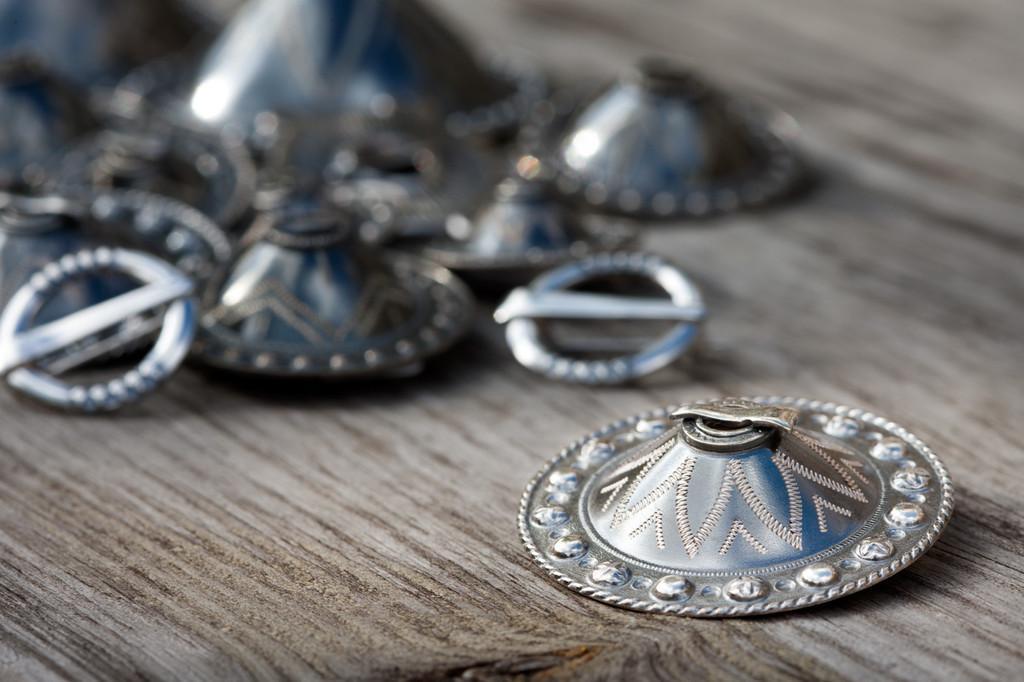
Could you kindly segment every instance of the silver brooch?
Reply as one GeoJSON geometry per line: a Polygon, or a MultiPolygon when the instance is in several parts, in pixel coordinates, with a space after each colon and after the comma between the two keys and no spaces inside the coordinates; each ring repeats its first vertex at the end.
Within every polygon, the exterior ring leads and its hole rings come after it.
{"type": "Polygon", "coordinates": [[[158,3],[138,2],[134,0],[32,0],[0,0],[0,26],[5,27],[0,42],[0,60],[15,55],[22,55],[38,61],[50,71],[82,87],[110,85],[137,66],[182,49],[197,37],[197,23],[181,10],[177,2],[158,3]]]}
{"type": "Polygon", "coordinates": [[[34,274],[10,299],[0,319],[0,372],[10,387],[37,400],[60,408],[90,412],[114,410],[148,393],[177,368],[187,353],[195,331],[196,302],[191,296],[194,282],[170,265],[144,253],[120,249],[100,248],[66,255],[34,274]],[[34,317],[67,282],[101,272],[115,272],[143,285],[109,299],[92,303],[64,316],[37,325],[34,317]],[[60,380],[59,375],[119,349],[153,333],[160,329],[153,348],[134,369],[103,383],[73,384],[60,380]]]}
{"type": "MultiPolygon", "coordinates": [[[[337,120],[322,124],[289,125],[282,123],[275,144],[264,154],[265,185],[290,184],[298,188],[321,193],[324,199],[345,211],[355,211],[392,237],[428,237],[441,233],[448,214],[481,203],[498,177],[493,156],[478,146],[433,136],[424,137],[405,131],[373,125],[338,126],[337,120]]],[[[278,188],[285,201],[292,192],[278,188]]],[[[267,197],[261,191],[261,201],[267,197]]]]}
{"type": "Polygon", "coordinates": [[[433,240],[420,247],[424,256],[454,270],[487,281],[520,282],[535,275],[541,270],[595,253],[611,251],[623,247],[634,237],[634,232],[622,225],[605,222],[597,223],[564,205],[545,181],[513,175],[497,185],[492,198],[469,217],[459,214],[450,215],[446,222],[446,235],[433,240]]]}
{"type": "Polygon", "coordinates": [[[20,58],[0,59],[0,117],[4,122],[4,133],[0,138],[0,188],[39,187],[46,181],[66,147],[98,125],[83,93],[32,59],[20,58]]]}
{"type": "Polygon", "coordinates": [[[698,289],[678,268],[660,257],[643,253],[618,252],[597,255],[564,265],[542,275],[528,286],[514,289],[495,311],[494,320],[506,326],[506,340],[515,358],[525,367],[554,379],[591,384],[611,384],[620,383],[651,373],[668,365],[682,355],[694,342],[706,310],[698,289]],[[640,296],[582,291],[581,286],[616,278],[639,279],[659,292],[640,296]],[[608,330],[581,329],[559,335],[546,328],[556,321],[609,325],[630,322],[620,335],[608,330]],[[636,338],[635,327],[655,325],[652,335],[636,338]]]}
{"type": "Polygon", "coordinates": [[[63,159],[56,181],[58,190],[68,192],[80,191],[84,188],[141,190],[177,199],[201,211],[219,225],[226,227],[233,225],[250,206],[256,178],[252,163],[245,149],[238,145],[232,146],[215,138],[169,127],[155,128],[143,131],[104,131],[73,148],[63,159]]]}
{"type": "MultiPolygon", "coordinates": [[[[107,190],[98,192],[84,192],[71,197],[57,195],[33,196],[0,192],[0,305],[38,269],[66,254],[104,244],[113,244],[153,252],[196,280],[208,279],[231,256],[232,248],[228,238],[219,227],[199,211],[172,199],[133,190],[107,190]]],[[[87,285],[77,279],[66,283],[40,314],[44,317],[122,293],[123,283],[118,277],[92,277],[87,285]]]]}
{"type": "Polygon", "coordinates": [[[175,199],[142,191],[113,189],[109,190],[87,190],[75,195],[91,239],[109,243],[121,244],[155,253],[198,281],[204,281],[229,259],[233,251],[231,243],[225,232],[204,213],[175,199]]]}
{"type": "Polygon", "coordinates": [[[613,423],[569,445],[527,486],[518,518],[522,539],[537,563],[568,588],[604,603],[646,612],[713,617],[738,616],[789,610],[828,601],[867,587],[908,566],[935,542],[953,511],[953,487],[945,467],[923,442],[905,429],[873,413],[829,403],[791,398],[722,399],[663,409],[613,423]]]}
{"type": "Polygon", "coordinates": [[[556,186],[566,194],[601,212],[657,220],[680,216],[698,216],[766,203],[791,191],[804,174],[791,142],[793,124],[781,114],[773,117],[717,90],[697,75],[661,61],[642,62],[637,76],[612,84],[563,123],[551,154],[557,177],[556,186]]]}
{"type": "Polygon", "coordinates": [[[359,241],[356,221],[352,215],[323,210],[314,204],[293,203],[279,210],[259,215],[245,238],[246,245],[226,272],[211,283],[204,298],[204,312],[195,351],[198,358],[217,367],[248,373],[283,376],[337,378],[380,373],[409,373],[419,369],[423,360],[450,347],[468,328],[473,316],[473,300],[467,288],[446,269],[418,258],[371,247],[359,241]]]}
{"type": "Polygon", "coordinates": [[[260,118],[272,113],[291,120],[315,116],[354,116],[387,121],[397,113],[418,122],[418,129],[431,130],[443,129],[454,135],[487,134],[515,126],[543,90],[542,81],[530,71],[506,66],[495,68],[478,60],[463,41],[422,4],[414,0],[385,0],[371,3],[318,1],[298,3],[287,0],[257,0],[244,6],[233,18],[208,53],[188,97],[188,108],[196,121],[216,128],[232,127],[249,136],[260,134],[260,118]]]}

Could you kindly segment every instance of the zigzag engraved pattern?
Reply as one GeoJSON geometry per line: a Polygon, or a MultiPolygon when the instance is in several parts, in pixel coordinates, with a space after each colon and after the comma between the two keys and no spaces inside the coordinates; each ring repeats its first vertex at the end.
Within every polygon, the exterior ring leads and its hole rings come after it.
{"type": "Polygon", "coordinates": [[[860,461],[845,459],[841,459],[842,462],[860,481],[866,485],[871,485],[869,480],[861,471],[863,465],[860,461]]]}
{"type": "MultiPolygon", "coordinates": [[[[254,316],[271,312],[294,329],[310,343],[318,344],[330,339],[341,340],[352,331],[352,324],[338,326],[320,316],[309,306],[293,295],[281,281],[269,280],[255,286],[245,299],[232,306],[218,305],[206,314],[211,320],[228,325],[236,324],[254,316]]],[[[360,324],[356,330],[363,336],[370,335],[383,320],[385,313],[395,310],[395,306],[414,306],[409,292],[393,284],[388,278],[381,275],[374,275],[367,280],[364,292],[357,304],[357,309],[350,319],[360,324]]],[[[397,326],[402,321],[391,318],[390,324],[397,326]]]]}
{"type": "Polygon", "coordinates": [[[780,450],[776,455],[778,459],[776,464],[789,468],[802,477],[828,489],[861,502],[868,502],[867,498],[860,489],[841,484],[834,480],[809,469],[805,466],[793,460],[780,450]]]}
{"type": "Polygon", "coordinates": [[[730,497],[733,484],[731,476],[727,473],[724,477],[718,493],[712,506],[697,532],[693,532],[689,517],[687,501],[688,497],[688,488],[693,469],[696,462],[695,458],[690,457],[684,461],[684,465],[688,464],[687,475],[681,478],[677,488],[677,493],[675,502],[677,527],[686,552],[692,558],[697,554],[721,518],[730,497]]]}
{"type": "Polygon", "coordinates": [[[790,512],[789,523],[790,530],[797,530],[802,529],[803,514],[802,505],[799,489],[795,475],[791,469],[787,467],[780,467],[773,454],[773,461],[782,477],[786,489],[790,512]]]}
{"type": "MultiPolygon", "coordinates": [[[[268,281],[258,285],[252,291],[248,299],[233,306],[220,305],[211,310],[207,315],[210,319],[227,325],[231,325],[267,312],[272,312],[285,322],[311,343],[320,343],[330,336],[330,326],[310,308],[296,298],[279,281],[268,281]]],[[[260,326],[265,327],[268,323],[264,319],[260,326]]]]}
{"type": "Polygon", "coordinates": [[[634,538],[639,536],[653,525],[655,529],[656,546],[660,549],[665,549],[666,545],[664,533],[663,515],[660,510],[655,510],[643,523],[632,530],[629,535],[634,538]]]}
{"type": "MultiPolygon", "coordinates": [[[[728,463],[728,471],[743,498],[759,520],[773,533],[796,549],[802,549],[802,530],[800,526],[788,527],[778,520],[770,511],[767,506],[755,492],[746,475],[739,460],[733,460],[728,463]]],[[[789,505],[792,506],[792,498],[789,505]]]]}
{"type": "Polygon", "coordinates": [[[767,548],[752,535],[741,521],[736,518],[731,526],[728,534],[719,550],[719,554],[724,555],[728,553],[735,539],[739,535],[746,539],[755,550],[763,555],[768,552],[767,548]]]}
{"type": "Polygon", "coordinates": [[[614,513],[611,527],[615,528],[632,515],[658,498],[653,498],[648,502],[639,504],[628,510],[627,505],[634,495],[637,488],[653,467],[674,445],[673,441],[669,439],[649,454],[637,461],[636,463],[646,460],[646,462],[632,481],[614,513]]]}
{"type": "MultiPolygon", "coordinates": [[[[654,539],[659,550],[667,547],[664,525],[665,507],[651,508],[668,495],[673,495],[676,529],[683,548],[690,558],[696,557],[722,522],[735,490],[753,515],[770,533],[797,550],[803,549],[804,500],[798,480],[802,478],[826,490],[863,503],[869,502],[857,479],[867,485],[869,481],[856,467],[856,462],[839,461],[801,433],[797,438],[809,447],[814,455],[838,474],[842,481],[810,468],[780,449],[771,455],[771,461],[781,477],[788,505],[788,515],[783,517],[764,500],[749,478],[744,459],[733,459],[725,464],[718,490],[706,514],[695,530],[689,504],[690,488],[699,457],[686,456],[638,500],[634,499],[642,483],[649,477],[654,468],[676,445],[675,439],[668,438],[650,443],[648,451],[615,469],[609,477],[612,482],[600,488],[599,495],[606,496],[601,506],[602,513],[613,509],[610,528],[620,527],[646,510],[650,510],[639,524],[628,531],[629,537],[638,538],[654,528],[654,539]]],[[[717,552],[725,555],[741,536],[759,553],[769,552],[766,541],[757,537],[741,520],[735,518],[717,552]]],[[[852,510],[816,494],[811,497],[820,533],[828,533],[827,510],[850,519],[853,515],[852,510]]]]}
{"type": "Polygon", "coordinates": [[[616,497],[618,493],[625,485],[629,479],[627,478],[622,478],[606,486],[600,490],[600,494],[611,493],[606,499],[601,508],[601,512],[606,512],[616,497]]]}
{"type": "Polygon", "coordinates": [[[826,508],[846,517],[852,517],[852,511],[826,500],[818,495],[813,495],[812,499],[817,517],[819,530],[823,533],[829,532],[826,518],[823,512],[826,508]]]}
{"type": "Polygon", "coordinates": [[[851,474],[851,469],[841,465],[820,446],[820,444],[797,430],[793,430],[791,435],[806,446],[816,455],[831,466],[834,471],[839,474],[849,488],[856,491],[863,498],[859,501],[867,501],[861,490],[851,474]]]}

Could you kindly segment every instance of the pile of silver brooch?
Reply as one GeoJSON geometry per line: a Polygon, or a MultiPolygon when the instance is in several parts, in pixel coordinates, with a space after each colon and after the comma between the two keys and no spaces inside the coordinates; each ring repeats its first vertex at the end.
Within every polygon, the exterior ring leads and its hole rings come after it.
{"type": "MultiPolygon", "coordinates": [[[[655,59],[596,91],[554,88],[531,66],[477,54],[435,14],[415,0],[230,0],[141,3],[134,0],[0,0],[0,372],[13,390],[54,407],[87,412],[109,411],[136,400],[170,377],[185,359],[227,372],[301,378],[407,377],[457,342],[476,322],[473,290],[506,295],[493,314],[520,365],[551,379],[588,384],[625,383],[670,365],[692,346],[706,311],[699,289],[669,258],[635,249],[643,223],[687,220],[759,206],[794,194],[806,177],[788,118],[723,91],[686,68],[655,59]]],[[[921,441],[893,423],[859,410],[801,400],[763,398],[682,405],[610,425],[568,446],[528,487],[519,517],[522,538],[538,563],[569,588],[614,605],[654,612],[725,616],[798,608],[861,589],[907,565],[934,541],[952,511],[952,488],[945,468],[921,441]]]]}

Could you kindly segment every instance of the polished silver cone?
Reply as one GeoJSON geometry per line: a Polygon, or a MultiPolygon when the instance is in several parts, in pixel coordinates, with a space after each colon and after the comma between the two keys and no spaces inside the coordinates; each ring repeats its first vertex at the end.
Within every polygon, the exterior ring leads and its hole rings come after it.
{"type": "Polygon", "coordinates": [[[254,374],[331,378],[384,373],[404,373],[419,367],[422,360],[447,348],[466,331],[472,317],[472,300],[466,288],[449,271],[416,258],[367,247],[358,240],[356,219],[308,205],[294,204],[278,211],[258,216],[246,239],[247,245],[224,275],[208,289],[196,351],[199,358],[214,366],[254,374]]]}
{"type": "Polygon", "coordinates": [[[558,173],[558,189],[603,212],[648,218],[666,218],[683,215],[697,216],[761,204],[789,192],[801,176],[800,165],[788,140],[782,135],[778,121],[717,90],[698,76],[660,61],[643,62],[635,76],[612,84],[571,117],[556,143],[553,161],[558,173]]]}
{"type": "Polygon", "coordinates": [[[35,59],[53,72],[81,86],[89,86],[111,84],[137,66],[180,49],[196,38],[198,26],[172,2],[141,2],[137,0],[0,0],[0,60],[16,56],[35,59]]]}
{"type": "Polygon", "coordinates": [[[863,589],[907,566],[934,542],[952,514],[953,488],[943,464],[917,437],[880,416],[830,403],[787,398],[724,399],[669,408],[614,423],[570,445],[527,487],[519,517],[522,537],[535,560],[563,584],[596,600],[639,611],[713,617],[759,614],[805,607],[863,589]]]}
{"type": "Polygon", "coordinates": [[[230,227],[249,209],[256,182],[255,169],[244,147],[172,127],[152,126],[148,129],[128,131],[105,131],[89,138],[72,149],[62,160],[56,182],[59,189],[67,191],[79,191],[85,188],[117,188],[141,190],[174,198],[198,209],[221,226],[230,227]]]}
{"type": "Polygon", "coordinates": [[[97,124],[82,93],[32,59],[15,58],[0,62],[0,150],[0,188],[25,188],[43,185],[64,152],[74,141],[94,128],[97,124]]]}
{"type": "Polygon", "coordinates": [[[504,278],[528,278],[541,269],[592,253],[614,250],[628,241],[633,233],[622,226],[610,224],[596,226],[558,200],[547,182],[514,175],[501,182],[494,191],[493,198],[468,219],[460,214],[448,218],[447,236],[430,241],[422,247],[422,253],[429,258],[455,270],[504,278]]]}
{"type": "Polygon", "coordinates": [[[480,63],[460,39],[416,0],[253,0],[237,14],[207,56],[190,95],[190,111],[199,122],[213,126],[229,126],[251,134],[260,115],[271,111],[289,120],[322,116],[352,116],[385,119],[399,111],[429,130],[450,124],[469,133],[473,127],[513,123],[523,110],[518,84],[499,77],[480,63]]]}

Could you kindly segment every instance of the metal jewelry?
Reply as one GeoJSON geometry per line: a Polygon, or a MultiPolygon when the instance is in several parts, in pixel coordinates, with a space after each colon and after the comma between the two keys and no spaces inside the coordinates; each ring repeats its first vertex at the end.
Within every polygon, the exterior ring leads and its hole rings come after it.
{"type": "Polygon", "coordinates": [[[495,321],[506,325],[506,341],[517,361],[529,369],[554,379],[585,384],[617,384],[641,377],[667,366],[681,356],[695,341],[699,325],[707,312],[698,289],[677,267],[657,256],[643,253],[617,252],[597,255],[564,265],[539,277],[528,286],[514,289],[494,313],[495,321]],[[576,336],[562,341],[566,348],[552,347],[553,342],[542,326],[556,320],[610,324],[628,322],[630,328],[642,322],[667,324],[668,330],[649,338],[618,338],[610,332],[579,331],[576,336]],[[644,297],[573,290],[586,283],[617,277],[640,278],[665,293],[659,297],[644,297]],[[574,354],[569,351],[573,345],[579,350],[574,354]]]}
{"type": "Polygon", "coordinates": [[[220,226],[230,227],[249,209],[256,182],[255,170],[246,150],[241,145],[232,145],[213,137],[166,126],[149,130],[127,131],[104,131],[76,146],[64,157],[56,182],[59,191],[74,192],[87,188],[108,189],[137,189],[177,199],[201,211],[220,226]]]}
{"type": "Polygon", "coordinates": [[[627,244],[635,236],[633,231],[621,225],[589,219],[561,202],[548,183],[542,180],[513,175],[498,184],[491,199],[468,218],[460,214],[453,214],[446,220],[446,235],[427,242],[420,250],[423,255],[447,267],[485,282],[523,282],[544,269],[595,253],[617,250],[627,244]]]}
{"type": "Polygon", "coordinates": [[[556,185],[562,192],[596,211],[644,219],[662,219],[685,216],[696,217],[764,204],[793,190],[805,174],[793,145],[796,124],[782,114],[769,114],[722,92],[691,71],[663,61],[641,62],[637,75],[612,84],[572,115],[554,140],[550,161],[557,174],[556,185]]]}
{"type": "Polygon", "coordinates": [[[208,285],[195,355],[212,366],[245,373],[276,376],[335,378],[381,374],[410,374],[419,370],[424,359],[446,349],[467,331],[473,316],[473,300],[468,290],[450,271],[418,258],[361,243],[357,218],[312,203],[296,202],[276,211],[259,214],[244,241],[245,246],[225,273],[208,285]]]}
{"type": "Polygon", "coordinates": [[[102,247],[64,256],[36,273],[14,294],[0,317],[0,372],[10,387],[41,402],[60,408],[88,412],[114,410],[152,390],[179,366],[187,353],[195,332],[196,301],[191,297],[193,281],[165,262],[144,253],[115,248],[102,247]],[[39,325],[34,320],[37,313],[66,282],[102,271],[113,271],[129,277],[143,285],[112,298],[89,304],[74,312],[39,325]],[[153,348],[135,368],[110,381],[88,384],[71,384],[59,379],[60,374],[118,349],[152,333],[156,329],[160,329],[153,348]],[[165,306],[155,319],[145,315],[165,306]],[[113,334],[102,335],[113,328],[113,334]]]}
{"type": "Polygon", "coordinates": [[[953,511],[953,487],[944,465],[919,438],[887,419],[860,409],[805,399],[766,397],[747,399],[724,399],[666,408],[614,422],[570,444],[531,481],[523,497],[518,520],[522,538],[534,560],[561,584],[592,599],[637,611],[707,617],[743,616],[790,610],[825,602],[863,589],[907,567],[935,542],[953,511]]]}

